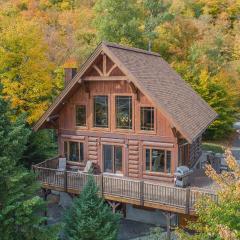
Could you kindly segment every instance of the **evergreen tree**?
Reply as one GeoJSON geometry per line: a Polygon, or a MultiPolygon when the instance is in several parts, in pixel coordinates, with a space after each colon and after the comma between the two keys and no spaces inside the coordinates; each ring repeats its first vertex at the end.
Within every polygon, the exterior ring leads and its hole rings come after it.
{"type": "Polygon", "coordinates": [[[30,131],[25,125],[23,118],[19,118],[13,122],[10,119],[13,114],[9,109],[9,104],[5,101],[4,101],[0,90],[0,170],[0,239],[3,240],[48,240],[52,240],[56,239],[56,231],[48,231],[48,228],[43,225],[45,218],[40,215],[41,212],[44,207],[44,202],[35,194],[39,188],[34,175],[26,170],[18,164],[19,159],[20,159],[25,148],[28,137],[29,137],[30,131]]]}
{"type": "Polygon", "coordinates": [[[67,240],[112,240],[116,239],[118,230],[119,216],[118,214],[113,214],[110,208],[98,194],[98,188],[94,180],[93,176],[90,175],[88,179],[87,183],[84,188],[79,197],[75,199],[71,208],[67,211],[65,219],[65,224],[64,233],[67,240]]]}
{"type": "Polygon", "coordinates": [[[46,129],[44,129],[37,132],[31,132],[28,141],[26,145],[26,148],[20,160],[20,161],[25,167],[29,169],[32,165],[43,161],[45,159],[47,159],[53,157],[57,155],[57,139],[54,130],[46,129]]]}

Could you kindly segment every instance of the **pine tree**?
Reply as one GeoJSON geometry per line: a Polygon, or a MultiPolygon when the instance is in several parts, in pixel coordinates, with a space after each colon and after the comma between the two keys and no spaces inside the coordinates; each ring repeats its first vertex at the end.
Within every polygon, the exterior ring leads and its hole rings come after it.
{"type": "Polygon", "coordinates": [[[110,208],[98,194],[98,187],[97,187],[93,177],[90,175],[88,179],[87,183],[84,188],[79,197],[75,199],[71,208],[66,212],[65,221],[64,233],[67,240],[112,240],[116,239],[118,230],[119,216],[118,214],[113,214],[110,208]]]}
{"type": "Polygon", "coordinates": [[[52,240],[56,239],[56,231],[48,231],[48,228],[43,225],[45,218],[41,216],[41,212],[45,205],[43,201],[36,193],[39,188],[34,175],[18,164],[18,161],[21,157],[25,147],[30,131],[25,125],[23,116],[12,123],[11,118],[13,114],[9,109],[9,104],[5,101],[3,99],[0,88],[0,168],[0,239],[3,240],[48,240],[52,240]]]}
{"type": "Polygon", "coordinates": [[[31,132],[28,141],[26,145],[26,148],[20,160],[20,161],[25,167],[29,169],[32,165],[43,161],[43,159],[47,159],[53,157],[57,155],[57,143],[56,136],[54,131],[49,129],[44,129],[37,132],[31,132]]]}

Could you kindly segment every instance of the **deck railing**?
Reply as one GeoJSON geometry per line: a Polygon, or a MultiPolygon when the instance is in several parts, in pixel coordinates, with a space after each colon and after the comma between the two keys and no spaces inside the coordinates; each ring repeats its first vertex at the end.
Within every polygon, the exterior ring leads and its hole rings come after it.
{"type": "MultiPolygon", "coordinates": [[[[104,196],[111,197],[111,196],[119,199],[123,198],[124,199],[134,200],[140,205],[152,206],[150,204],[158,204],[162,206],[168,206],[168,207],[185,213],[194,212],[194,206],[198,199],[204,196],[209,196],[212,200],[217,201],[217,196],[214,192],[199,188],[180,188],[171,186],[163,185],[163,183],[153,182],[138,180],[110,175],[100,174],[93,176],[99,188],[99,190],[104,196]]],[[[38,179],[46,188],[75,193],[80,193],[87,181],[89,174],[81,172],[67,171],[62,171],[57,169],[58,163],[58,158],[53,158],[33,166],[33,169],[37,175],[38,179]]]]}

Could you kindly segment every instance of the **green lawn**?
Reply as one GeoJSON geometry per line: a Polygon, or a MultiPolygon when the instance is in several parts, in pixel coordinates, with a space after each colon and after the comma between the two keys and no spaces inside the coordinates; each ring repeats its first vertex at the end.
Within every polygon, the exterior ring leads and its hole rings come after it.
{"type": "Polygon", "coordinates": [[[202,145],[202,149],[205,151],[212,151],[216,153],[224,153],[224,146],[216,143],[207,142],[203,142],[202,145]]]}

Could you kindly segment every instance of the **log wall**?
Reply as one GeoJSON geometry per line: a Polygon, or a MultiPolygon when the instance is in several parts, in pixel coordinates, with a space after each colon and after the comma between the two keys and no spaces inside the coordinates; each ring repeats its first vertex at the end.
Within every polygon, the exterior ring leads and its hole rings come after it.
{"type": "Polygon", "coordinates": [[[138,179],[141,178],[155,180],[173,180],[173,174],[154,174],[144,172],[144,159],[143,144],[158,148],[172,150],[172,166],[171,173],[175,171],[178,159],[177,140],[174,135],[168,120],[159,110],[155,108],[155,127],[154,131],[141,131],[140,126],[140,106],[146,106],[155,107],[153,103],[140,91],[136,91],[132,85],[124,81],[91,81],[80,84],[78,88],[69,98],[59,113],[60,115],[58,123],[59,127],[58,131],[60,140],[59,153],[63,155],[63,149],[64,141],[76,140],[80,139],[85,142],[84,148],[85,164],[87,160],[93,161],[99,165],[101,170],[103,170],[102,151],[102,145],[105,143],[119,145],[123,146],[123,175],[138,179]],[[133,108],[133,128],[130,130],[115,129],[115,95],[123,95],[132,96],[133,108]],[[93,99],[95,95],[107,95],[109,99],[109,128],[93,128],[93,99]],[[87,123],[85,127],[76,127],[75,112],[75,107],[82,104],[86,106],[87,123]],[[170,143],[171,147],[168,146],[170,143]]]}

